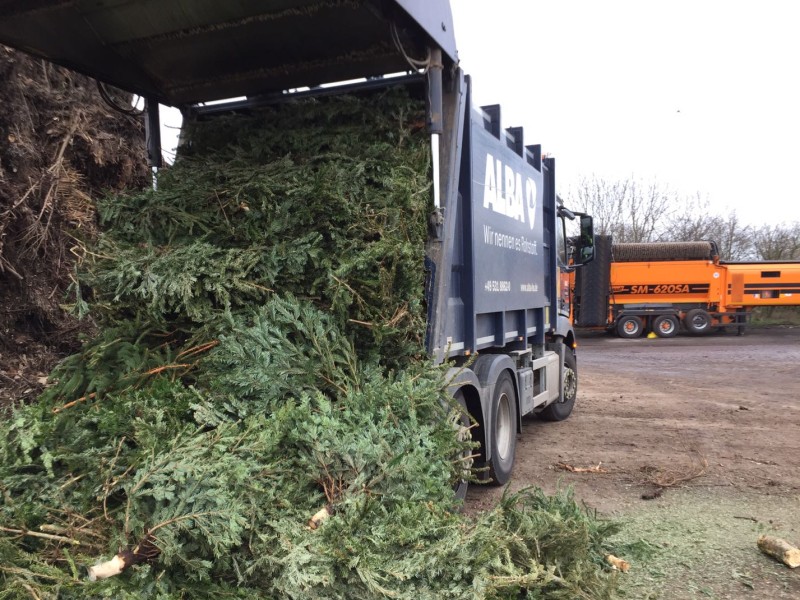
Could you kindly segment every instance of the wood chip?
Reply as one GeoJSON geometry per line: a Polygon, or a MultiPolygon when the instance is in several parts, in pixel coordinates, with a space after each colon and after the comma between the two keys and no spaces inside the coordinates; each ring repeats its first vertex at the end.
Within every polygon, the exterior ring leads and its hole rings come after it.
{"type": "Polygon", "coordinates": [[[610,554],[605,555],[605,560],[615,569],[627,573],[630,568],[630,563],[622,559],[610,554]]]}
{"type": "Polygon", "coordinates": [[[783,539],[762,535],[757,542],[758,548],[764,553],[782,562],[790,568],[796,568],[800,566],[800,550],[783,539]]]}

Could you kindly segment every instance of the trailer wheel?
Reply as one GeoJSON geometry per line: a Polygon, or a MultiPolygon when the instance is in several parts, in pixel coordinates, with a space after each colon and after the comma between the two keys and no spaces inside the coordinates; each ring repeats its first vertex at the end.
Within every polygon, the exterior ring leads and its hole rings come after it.
{"type": "Polygon", "coordinates": [[[489,476],[493,485],[504,485],[510,478],[515,456],[517,421],[517,406],[515,389],[510,376],[507,370],[499,377],[495,386],[491,409],[493,428],[492,443],[492,456],[489,462],[489,476]]]}
{"type": "Polygon", "coordinates": [[[643,329],[643,324],[641,319],[636,316],[624,316],[618,321],[617,330],[618,335],[623,338],[636,338],[641,336],[643,329]]]}
{"type": "MultiPolygon", "coordinates": [[[[470,417],[464,396],[463,391],[459,389],[453,396],[453,410],[450,416],[450,423],[457,432],[459,441],[469,441],[472,439],[471,432],[471,424],[470,417]]],[[[454,458],[458,461],[456,472],[457,470],[458,478],[453,485],[454,494],[457,499],[463,500],[466,496],[473,462],[471,449],[466,449],[459,455],[454,458]]]]}
{"type": "Polygon", "coordinates": [[[677,335],[679,328],[679,321],[674,315],[660,315],[653,321],[653,330],[657,336],[664,338],[669,338],[674,337],[677,335]]]}
{"type": "Polygon", "coordinates": [[[707,333],[711,330],[711,318],[708,312],[703,309],[697,308],[687,311],[684,317],[684,324],[688,332],[693,335],[703,335],[707,333]]]}
{"type": "Polygon", "coordinates": [[[578,384],[577,361],[573,350],[565,347],[564,352],[564,369],[562,375],[562,392],[558,399],[546,407],[538,414],[539,418],[549,421],[562,421],[569,417],[575,405],[577,394],[578,384]]]}

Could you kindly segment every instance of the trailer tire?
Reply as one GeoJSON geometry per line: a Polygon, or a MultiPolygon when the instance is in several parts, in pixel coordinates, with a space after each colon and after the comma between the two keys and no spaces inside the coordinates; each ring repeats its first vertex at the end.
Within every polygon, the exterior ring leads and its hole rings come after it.
{"type": "Polygon", "coordinates": [[[712,322],[710,314],[704,309],[697,308],[687,311],[684,317],[684,325],[689,333],[693,335],[704,335],[710,332],[712,327],[712,322]]]}
{"type": "Polygon", "coordinates": [[[494,389],[491,408],[492,424],[492,454],[489,463],[489,471],[490,483],[497,486],[505,484],[510,479],[515,457],[517,422],[517,402],[515,389],[509,371],[504,371],[498,379],[494,389]]]}
{"type": "MultiPolygon", "coordinates": [[[[460,441],[471,440],[471,421],[463,391],[458,389],[453,396],[453,412],[451,413],[450,422],[457,431],[457,435],[460,441]]],[[[472,466],[472,460],[470,460],[472,453],[471,449],[467,449],[461,455],[456,457],[459,462],[460,470],[460,475],[453,485],[453,489],[455,497],[460,500],[465,499],[469,483],[469,478],[472,466]]]]}
{"type": "Polygon", "coordinates": [[[577,361],[574,351],[570,348],[564,347],[564,370],[562,376],[562,392],[557,400],[546,407],[538,414],[539,418],[548,421],[562,421],[569,417],[573,410],[576,401],[578,385],[577,361]]]}
{"type": "Polygon", "coordinates": [[[668,338],[675,337],[679,330],[679,321],[674,315],[660,315],[654,319],[652,328],[656,335],[663,338],[668,338]]]}
{"type": "Polygon", "coordinates": [[[617,323],[617,332],[620,337],[631,339],[641,337],[643,330],[643,323],[640,317],[634,316],[622,316],[617,323]]]}

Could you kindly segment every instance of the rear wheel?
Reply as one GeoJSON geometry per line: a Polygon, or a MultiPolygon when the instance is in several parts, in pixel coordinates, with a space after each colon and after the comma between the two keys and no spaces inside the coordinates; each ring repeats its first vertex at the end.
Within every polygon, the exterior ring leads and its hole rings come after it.
{"type": "Polygon", "coordinates": [[[620,337],[627,338],[636,338],[641,336],[643,329],[643,322],[638,316],[624,316],[619,319],[617,326],[617,332],[620,337]]]}
{"type": "Polygon", "coordinates": [[[513,385],[511,377],[508,372],[504,372],[498,379],[495,388],[492,405],[492,422],[493,426],[491,443],[492,455],[489,461],[489,474],[492,485],[503,485],[509,480],[512,472],[515,455],[517,420],[517,406],[515,389],[513,385]]]}
{"type": "Polygon", "coordinates": [[[653,330],[659,337],[666,338],[670,338],[677,335],[679,328],[679,321],[674,315],[659,315],[653,322],[653,330]]]}
{"type": "Polygon", "coordinates": [[[688,332],[693,335],[703,335],[710,332],[712,322],[709,313],[703,309],[698,308],[687,311],[684,317],[684,324],[688,332]]]}
{"type": "Polygon", "coordinates": [[[541,419],[549,421],[562,421],[569,417],[574,407],[576,399],[578,386],[577,361],[573,349],[564,347],[564,366],[562,374],[562,390],[558,400],[544,408],[538,415],[541,419]]]}
{"type": "MultiPolygon", "coordinates": [[[[464,395],[462,390],[457,390],[453,397],[454,403],[450,418],[450,422],[457,433],[458,441],[471,441],[471,422],[464,395]]],[[[466,497],[473,460],[471,449],[465,449],[456,459],[457,463],[456,468],[456,472],[458,477],[453,486],[455,497],[462,500],[466,497]]]]}

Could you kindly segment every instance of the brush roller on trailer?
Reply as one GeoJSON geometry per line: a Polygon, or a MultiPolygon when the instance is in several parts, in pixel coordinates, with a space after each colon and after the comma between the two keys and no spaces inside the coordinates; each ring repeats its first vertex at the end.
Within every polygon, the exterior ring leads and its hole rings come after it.
{"type": "Polygon", "coordinates": [[[510,478],[522,415],[536,413],[549,420],[564,420],[572,412],[578,390],[575,339],[569,316],[570,298],[562,294],[560,274],[589,262],[593,256],[592,218],[556,204],[554,159],[543,156],[540,145],[525,145],[521,127],[502,128],[500,106],[472,106],[471,81],[459,67],[450,6],[446,1],[416,0],[232,1],[200,0],[0,0],[0,41],[145,98],[149,154],[155,168],[161,159],[157,104],[179,106],[186,120],[207,119],[234,111],[256,111],[264,105],[335,94],[373,94],[392,86],[402,86],[425,106],[431,145],[431,188],[429,234],[424,252],[427,281],[424,300],[428,311],[426,347],[434,363],[451,362],[452,394],[477,423],[471,433],[480,443],[480,461],[493,482],[500,485],[510,478]],[[568,236],[566,226],[571,221],[580,235],[568,236]]]}
{"type": "Polygon", "coordinates": [[[800,305],[800,261],[721,262],[716,243],[708,241],[653,243],[629,243],[613,244],[610,236],[596,236],[597,259],[592,266],[576,274],[575,316],[578,327],[605,328],[627,338],[636,338],[650,331],[661,337],[674,337],[681,328],[693,335],[702,335],[718,328],[734,328],[741,336],[754,307],[800,305]]]}

